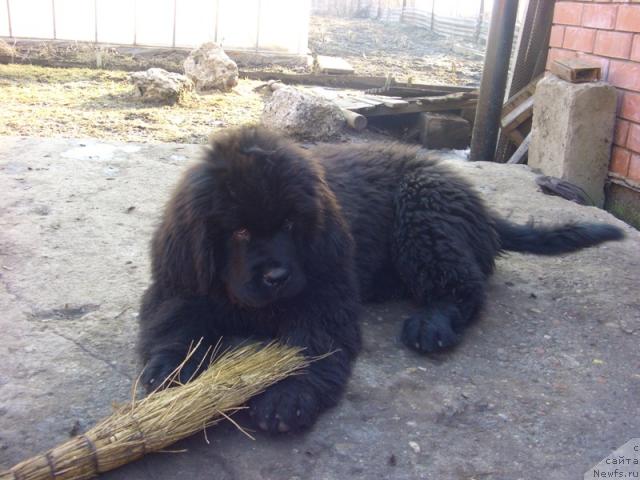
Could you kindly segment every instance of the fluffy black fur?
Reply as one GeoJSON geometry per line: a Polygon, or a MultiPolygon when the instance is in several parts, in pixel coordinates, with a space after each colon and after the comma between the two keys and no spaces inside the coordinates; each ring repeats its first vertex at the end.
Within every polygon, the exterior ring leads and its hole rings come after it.
{"type": "MultiPolygon", "coordinates": [[[[321,145],[307,151],[278,135],[256,127],[245,127],[215,136],[205,160],[187,172],[167,207],[152,244],[153,282],[143,299],[139,348],[145,367],[142,379],[149,389],[161,383],[184,357],[190,345],[203,337],[205,346],[223,342],[223,347],[244,339],[277,340],[305,348],[308,356],[336,352],[312,364],[307,374],[286,379],[252,401],[249,409],[259,427],[273,432],[310,427],[320,411],[337,403],[360,345],[358,318],[360,300],[379,300],[390,293],[411,295],[423,308],[404,322],[401,337],[406,346],[425,354],[454,346],[483,304],[486,280],[494,268],[494,260],[504,249],[553,255],[622,238],[622,232],[613,226],[580,224],[548,227],[514,225],[490,213],[469,185],[441,163],[419,156],[415,148],[397,145],[321,145]]],[[[191,378],[202,358],[197,355],[182,372],[182,381],[191,378]]]]}

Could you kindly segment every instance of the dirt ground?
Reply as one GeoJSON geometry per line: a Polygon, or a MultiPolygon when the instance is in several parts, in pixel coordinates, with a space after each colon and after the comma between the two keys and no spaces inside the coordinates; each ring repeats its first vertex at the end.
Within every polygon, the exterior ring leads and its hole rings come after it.
{"type": "Polygon", "coordinates": [[[162,106],[145,103],[134,92],[134,86],[128,82],[128,73],[123,71],[71,68],[56,68],[12,64],[0,66],[0,96],[2,103],[0,110],[0,135],[18,135],[48,137],[89,137],[122,141],[196,143],[205,143],[208,135],[216,129],[258,121],[263,107],[262,94],[254,92],[253,88],[262,82],[241,79],[238,86],[230,93],[214,93],[207,95],[190,94],[182,104],[172,106],[162,106]]]}
{"type": "Polygon", "coordinates": [[[313,16],[311,20],[309,40],[309,47],[313,53],[322,55],[341,56],[350,62],[358,75],[386,76],[391,74],[396,80],[423,83],[478,86],[480,82],[483,64],[481,60],[470,58],[452,51],[452,40],[424,29],[403,24],[382,22],[370,19],[347,19],[324,16],[313,16]]]}
{"type": "MultiPolygon", "coordinates": [[[[227,94],[191,95],[183,103],[173,106],[149,105],[137,97],[125,71],[157,66],[179,72],[188,50],[129,48],[124,52],[116,48],[96,48],[93,44],[73,42],[28,42],[16,44],[17,59],[27,64],[0,65],[0,96],[3,100],[0,112],[0,135],[20,135],[50,137],[89,137],[118,141],[196,143],[204,143],[209,133],[217,129],[257,121],[263,108],[263,94],[252,90],[262,82],[241,79],[234,91],[227,94]],[[98,52],[104,69],[84,68],[53,68],[29,65],[28,62],[95,66],[98,52]]],[[[451,41],[423,29],[396,23],[385,23],[370,19],[344,19],[333,17],[311,16],[309,47],[313,53],[342,56],[353,65],[357,75],[385,76],[392,75],[396,80],[451,85],[478,85],[483,63],[452,52],[451,41]]],[[[246,56],[238,63],[241,69],[301,73],[309,69],[272,64],[256,65],[247,63],[246,56]]]]}
{"type": "MultiPolygon", "coordinates": [[[[155,454],[102,478],[112,479],[329,480],[348,479],[563,480],[581,478],[587,469],[640,432],[638,405],[640,394],[640,300],[640,234],[603,211],[541,194],[526,166],[450,161],[500,213],[517,221],[603,221],[624,227],[628,239],[556,258],[513,254],[500,258],[489,288],[487,306],[458,349],[437,357],[423,357],[404,349],[398,338],[402,320],[416,308],[407,301],[368,305],[363,316],[364,346],[342,402],[323,416],[310,433],[273,438],[257,433],[253,442],[229,424],[221,424],[174,447],[185,452],[155,454]]],[[[127,401],[139,368],[134,352],[139,299],[149,280],[148,244],[159,212],[182,171],[200,155],[200,145],[119,143],[86,139],[71,140],[1,137],[0,142],[0,332],[0,470],[56,444],[85,429],[110,412],[112,403],[127,401]]],[[[235,420],[247,427],[246,417],[235,420]]]]}

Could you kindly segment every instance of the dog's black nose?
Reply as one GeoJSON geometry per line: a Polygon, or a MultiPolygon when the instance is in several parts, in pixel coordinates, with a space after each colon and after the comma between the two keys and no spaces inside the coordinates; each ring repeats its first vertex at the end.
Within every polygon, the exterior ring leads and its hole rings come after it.
{"type": "Polygon", "coordinates": [[[290,276],[290,272],[286,268],[280,267],[270,269],[263,274],[263,280],[265,284],[271,287],[275,287],[280,286],[286,282],[290,276]]]}

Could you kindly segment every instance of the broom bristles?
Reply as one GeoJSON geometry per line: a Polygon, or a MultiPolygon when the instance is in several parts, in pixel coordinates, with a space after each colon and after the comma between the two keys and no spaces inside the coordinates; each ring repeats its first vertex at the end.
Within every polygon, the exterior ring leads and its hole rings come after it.
{"type": "Polygon", "coordinates": [[[195,347],[167,381],[179,385],[173,388],[159,389],[141,400],[136,400],[137,381],[134,387],[131,403],[121,406],[111,415],[86,432],[44,453],[22,462],[0,475],[0,480],[86,479],[136,460],[148,453],[160,450],[216,423],[241,408],[252,397],[271,385],[305,368],[309,363],[299,349],[272,343],[267,345],[252,344],[223,353],[197,378],[185,384],[180,384],[178,380],[180,370],[199,345],[195,347]]]}

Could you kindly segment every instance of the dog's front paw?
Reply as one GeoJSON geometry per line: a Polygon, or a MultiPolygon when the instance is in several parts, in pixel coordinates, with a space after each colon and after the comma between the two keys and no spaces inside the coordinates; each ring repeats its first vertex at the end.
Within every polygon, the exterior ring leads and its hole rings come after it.
{"type": "Polygon", "coordinates": [[[141,382],[148,394],[160,388],[165,388],[179,384],[184,384],[196,376],[196,371],[201,359],[192,358],[181,367],[178,375],[173,375],[186,357],[186,353],[182,356],[172,352],[160,352],[153,355],[147,363],[141,375],[141,382]],[[172,381],[167,380],[171,377],[172,381]]]}
{"type": "Polygon", "coordinates": [[[438,313],[430,315],[425,312],[419,312],[406,319],[404,323],[401,338],[402,342],[410,348],[421,353],[429,353],[436,352],[450,348],[460,343],[461,335],[455,332],[450,319],[445,315],[438,313]]]}
{"type": "Polygon", "coordinates": [[[311,426],[315,421],[319,413],[319,403],[316,395],[310,386],[297,379],[287,379],[273,386],[260,395],[252,399],[249,403],[249,412],[258,428],[271,433],[279,433],[302,430],[311,426]]]}

